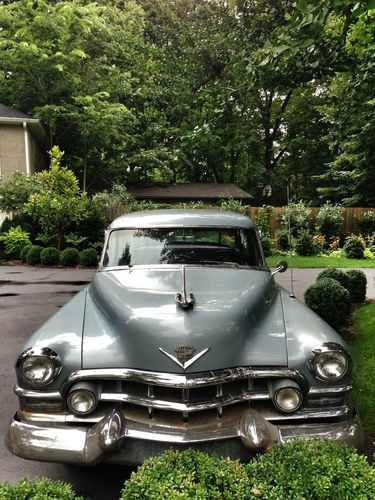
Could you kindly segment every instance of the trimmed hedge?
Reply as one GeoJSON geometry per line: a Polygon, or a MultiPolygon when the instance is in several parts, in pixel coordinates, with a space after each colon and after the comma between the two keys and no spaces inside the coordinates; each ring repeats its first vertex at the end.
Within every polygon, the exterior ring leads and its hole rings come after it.
{"type": "Polygon", "coordinates": [[[346,273],[338,269],[331,267],[328,268],[324,270],[318,275],[317,280],[318,281],[322,279],[328,278],[336,280],[339,283],[345,288],[348,289],[349,281],[349,279],[346,273]]]}
{"type": "Polygon", "coordinates": [[[79,261],[79,252],[76,248],[70,247],[67,248],[61,252],[60,257],[60,261],[63,266],[74,266],[78,265],[79,261]]]}
{"type": "Polygon", "coordinates": [[[58,249],[54,247],[48,247],[44,249],[43,249],[40,255],[41,261],[42,264],[47,265],[55,265],[59,264],[60,260],[60,253],[58,249]]]}
{"type": "Polygon", "coordinates": [[[29,249],[26,256],[26,263],[29,265],[33,265],[40,264],[41,260],[41,253],[43,249],[44,248],[38,245],[34,245],[29,248],[29,249]]]}
{"type": "Polygon", "coordinates": [[[158,456],[146,459],[136,472],[133,472],[129,480],[125,483],[121,498],[125,500],[136,499],[162,500],[175,498],[180,499],[240,499],[251,498],[250,491],[250,484],[245,470],[239,462],[193,450],[181,452],[169,450],[158,456]]]}
{"type": "Polygon", "coordinates": [[[364,252],[366,247],[362,237],[352,236],[346,240],[343,249],[345,257],[353,259],[364,259],[364,252]]]}
{"type": "Polygon", "coordinates": [[[83,250],[82,250],[79,255],[79,261],[81,265],[86,266],[96,266],[98,263],[98,256],[96,250],[93,248],[88,248],[83,250]]]}
{"type": "Polygon", "coordinates": [[[1,500],[84,500],[84,498],[80,496],[76,496],[72,489],[71,485],[60,481],[55,481],[45,478],[40,478],[33,480],[24,477],[20,482],[15,485],[12,485],[8,483],[0,483],[0,496],[1,500]]]}
{"type": "Polygon", "coordinates": [[[319,250],[310,232],[306,230],[302,230],[299,234],[297,238],[296,245],[296,251],[298,255],[303,256],[313,256],[318,254],[319,250]]]}
{"type": "Polygon", "coordinates": [[[248,464],[245,468],[253,485],[252,490],[254,497],[266,499],[375,499],[375,468],[367,463],[366,457],[357,454],[355,450],[345,445],[326,440],[302,441],[297,440],[281,445],[274,446],[269,453],[259,456],[248,464]]]}
{"type": "Polygon", "coordinates": [[[342,286],[339,282],[331,278],[320,278],[317,282],[309,287],[304,294],[305,303],[331,326],[334,328],[339,328],[343,326],[350,311],[351,304],[350,299],[350,295],[347,289],[342,286]]]}
{"type": "Polygon", "coordinates": [[[20,254],[20,258],[22,262],[26,263],[27,259],[27,254],[29,250],[33,245],[31,243],[29,244],[24,246],[21,251],[20,254]]]}
{"type": "Polygon", "coordinates": [[[193,499],[274,499],[349,499],[353,498],[370,499],[375,498],[375,468],[368,464],[365,457],[357,454],[355,450],[344,445],[330,441],[297,441],[273,446],[267,453],[257,456],[247,464],[241,464],[237,461],[208,455],[198,451],[189,450],[182,452],[168,451],[159,456],[147,459],[130,478],[125,484],[122,493],[122,500],[162,500],[172,498],[188,500],[193,499]]]}
{"type": "Polygon", "coordinates": [[[357,270],[349,270],[346,274],[348,278],[348,284],[347,288],[350,294],[352,304],[353,303],[361,303],[365,302],[366,298],[366,294],[367,280],[366,276],[364,272],[356,269],[357,270]]]}

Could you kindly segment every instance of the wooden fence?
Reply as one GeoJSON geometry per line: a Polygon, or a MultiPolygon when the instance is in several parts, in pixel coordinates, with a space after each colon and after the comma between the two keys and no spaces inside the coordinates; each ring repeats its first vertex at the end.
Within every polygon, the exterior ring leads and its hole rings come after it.
{"type": "MultiPolygon", "coordinates": [[[[361,214],[367,211],[375,212],[375,208],[343,207],[342,209],[343,219],[342,230],[347,233],[358,234],[359,230],[358,219],[361,214]]],[[[280,224],[281,216],[285,207],[273,207],[274,212],[270,219],[270,228],[271,236],[274,237],[276,232],[281,226],[280,224]]],[[[320,209],[319,207],[309,207],[311,214],[310,226],[312,230],[314,228],[316,216],[320,209]]],[[[249,207],[249,217],[255,220],[257,216],[262,209],[262,207],[249,207]]]]}

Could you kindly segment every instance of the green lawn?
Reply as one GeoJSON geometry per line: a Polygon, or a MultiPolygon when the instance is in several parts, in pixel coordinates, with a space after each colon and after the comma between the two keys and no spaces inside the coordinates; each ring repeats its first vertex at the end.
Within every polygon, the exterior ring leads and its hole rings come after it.
{"type": "MultiPolygon", "coordinates": [[[[328,267],[345,268],[375,268],[375,258],[355,259],[350,259],[341,257],[337,257],[315,256],[311,257],[293,256],[292,261],[293,267],[298,268],[324,268],[328,267]]],[[[267,258],[267,262],[270,267],[275,267],[277,263],[281,260],[287,261],[289,266],[289,255],[274,255],[267,258]]]]}
{"type": "Polygon", "coordinates": [[[353,357],[353,375],[355,386],[352,396],[353,404],[358,410],[363,422],[365,428],[368,433],[375,436],[375,303],[371,303],[362,307],[356,311],[354,319],[354,330],[357,334],[356,337],[348,341],[353,357]]]}

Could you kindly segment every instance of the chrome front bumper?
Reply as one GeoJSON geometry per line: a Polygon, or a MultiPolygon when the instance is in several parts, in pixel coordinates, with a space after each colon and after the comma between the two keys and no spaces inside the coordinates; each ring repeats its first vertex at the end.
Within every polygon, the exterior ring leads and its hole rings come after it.
{"type": "Polygon", "coordinates": [[[313,424],[290,424],[274,425],[263,418],[261,414],[251,409],[247,409],[235,425],[227,423],[224,427],[216,422],[201,429],[190,429],[173,430],[168,428],[147,428],[126,419],[118,412],[114,411],[106,416],[101,421],[90,427],[61,425],[41,423],[27,423],[14,418],[9,427],[5,445],[12,453],[26,459],[41,461],[71,463],[93,465],[102,462],[126,464],[137,464],[142,462],[144,458],[160,453],[169,448],[181,449],[192,447],[209,452],[214,451],[220,455],[247,460],[256,452],[264,449],[273,443],[282,443],[295,439],[328,439],[345,443],[360,449],[364,439],[362,427],[359,417],[355,415],[342,421],[313,424]]]}

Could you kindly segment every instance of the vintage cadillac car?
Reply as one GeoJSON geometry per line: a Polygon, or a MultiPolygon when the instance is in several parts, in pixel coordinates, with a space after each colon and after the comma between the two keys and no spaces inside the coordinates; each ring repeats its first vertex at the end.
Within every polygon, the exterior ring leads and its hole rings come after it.
{"type": "Polygon", "coordinates": [[[272,273],[266,264],[256,227],[249,218],[234,213],[212,210],[185,210],[171,209],[130,214],[118,218],[109,227],[100,264],[89,287],[78,294],[29,339],[16,361],[17,384],[14,390],[19,398],[19,408],[9,427],[6,443],[11,452],[26,459],[83,464],[104,462],[135,464],[170,447],[177,449],[193,447],[244,460],[273,443],[296,439],[327,438],[361,446],[363,438],[361,423],[349,401],[352,384],[350,355],[344,342],[321,318],[275,283],[273,274],[286,269],[284,262],[272,273]]]}

